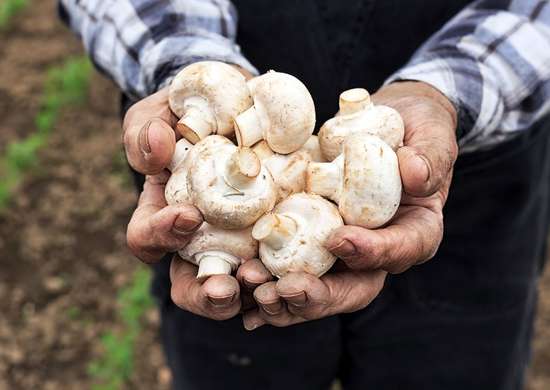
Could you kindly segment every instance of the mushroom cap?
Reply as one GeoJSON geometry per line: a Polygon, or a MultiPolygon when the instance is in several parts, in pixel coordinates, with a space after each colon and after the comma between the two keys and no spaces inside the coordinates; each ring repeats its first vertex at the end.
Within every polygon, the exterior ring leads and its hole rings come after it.
{"type": "Polygon", "coordinates": [[[313,132],[315,125],[315,108],[313,100],[308,90],[302,82],[295,77],[285,73],[271,71],[267,73],[249,80],[248,85],[254,101],[254,105],[263,131],[263,137],[267,142],[272,150],[278,153],[287,154],[297,150],[304,145],[313,132]]]}
{"type": "Polygon", "coordinates": [[[177,252],[184,259],[196,264],[195,254],[207,251],[218,251],[226,253],[241,259],[252,259],[258,257],[258,242],[252,238],[251,231],[251,227],[239,230],[226,230],[204,222],[199,229],[194,233],[191,239],[185,247],[177,252]]]}
{"type": "Polygon", "coordinates": [[[344,143],[344,174],[343,186],[340,192],[339,209],[347,224],[360,226],[371,229],[379,227],[386,223],[393,217],[399,206],[402,192],[402,186],[397,155],[388,145],[378,137],[362,134],[354,134],[347,137],[344,143]]]}
{"type": "Polygon", "coordinates": [[[324,123],[319,132],[319,138],[321,149],[325,158],[330,161],[334,160],[342,151],[342,146],[346,137],[351,134],[361,133],[377,136],[383,140],[395,150],[402,145],[404,136],[404,123],[399,113],[394,109],[390,107],[381,105],[369,105],[358,111],[346,114],[339,113],[338,115],[324,123]]]}
{"type": "Polygon", "coordinates": [[[186,203],[192,203],[188,193],[187,188],[187,180],[188,164],[184,163],[181,167],[172,173],[167,182],[165,188],[165,199],[168,205],[172,205],[186,203]]]}
{"type": "Polygon", "coordinates": [[[233,132],[233,118],[253,105],[253,101],[248,90],[245,77],[235,68],[225,63],[213,61],[200,61],[183,68],[176,76],[169,87],[169,104],[172,111],[178,118],[182,117],[190,106],[200,107],[202,111],[208,108],[215,119],[216,125],[215,134],[228,135],[233,132]]]}
{"type": "Polygon", "coordinates": [[[292,195],[277,205],[272,213],[284,215],[293,219],[297,226],[297,232],[287,244],[277,251],[260,241],[259,249],[260,259],[269,271],[275,276],[280,278],[289,272],[305,272],[316,276],[320,276],[327,272],[336,261],[336,257],[323,246],[333,230],[343,225],[343,220],[334,204],[317,195],[300,193],[292,195]]]}
{"type": "Polygon", "coordinates": [[[290,154],[286,155],[275,154],[265,160],[264,164],[271,174],[277,187],[277,203],[292,194],[301,192],[305,190],[306,180],[306,176],[308,164],[311,160],[311,156],[307,151],[299,150],[290,154]]]}
{"type": "Polygon", "coordinates": [[[165,198],[168,205],[187,203],[191,203],[191,199],[188,192],[187,185],[187,174],[193,160],[200,150],[208,146],[212,147],[230,142],[225,137],[219,136],[211,136],[209,142],[202,143],[195,145],[192,144],[184,138],[180,139],[176,144],[175,152],[170,165],[173,169],[165,187],[165,198]]]}
{"type": "Polygon", "coordinates": [[[276,190],[271,174],[264,166],[260,166],[259,174],[241,187],[237,188],[227,180],[226,171],[233,153],[237,151],[237,147],[224,137],[218,136],[209,136],[195,145],[190,154],[191,160],[187,178],[187,189],[192,202],[201,212],[207,222],[221,228],[230,229],[242,229],[251,225],[265,213],[271,210],[275,204],[276,190]]]}
{"type": "Polygon", "coordinates": [[[261,141],[255,144],[252,148],[252,149],[256,154],[260,160],[261,161],[263,162],[274,155],[275,155],[275,152],[273,152],[265,140],[261,140],[261,141]]]}
{"type": "Polygon", "coordinates": [[[176,142],[174,153],[172,157],[171,161],[167,167],[170,172],[174,172],[185,160],[188,153],[192,148],[194,146],[189,141],[183,138],[176,142]]]}
{"type": "Polygon", "coordinates": [[[326,160],[323,155],[320,145],[319,137],[315,135],[311,135],[308,139],[304,145],[298,151],[304,151],[309,153],[311,161],[316,162],[325,162],[326,160]]]}

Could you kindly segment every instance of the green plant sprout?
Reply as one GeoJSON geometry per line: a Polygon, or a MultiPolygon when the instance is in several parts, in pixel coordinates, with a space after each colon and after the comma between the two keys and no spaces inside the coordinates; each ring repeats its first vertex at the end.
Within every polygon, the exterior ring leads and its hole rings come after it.
{"type": "Polygon", "coordinates": [[[41,102],[41,108],[35,119],[36,131],[24,139],[8,144],[5,155],[0,158],[0,210],[6,207],[12,194],[23,179],[25,173],[35,166],[38,161],[38,152],[46,143],[61,109],[66,106],[82,104],[86,99],[92,66],[86,57],[69,58],[62,66],[52,68],[48,71],[41,102]]]}
{"type": "Polygon", "coordinates": [[[14,16],[28,5],[28,0],[2,0],[0,3],[0,29],[3,29],[8,26],[8,24],[12,18],[14,16]]]}
{"type": "Polygon", "coordinates": [[[118,390],[131,376],[134,366],[134,351],[137,338],[142,331],[141,319],[146,311],[153,306],[153,301],[149,293],[151,274],[148,269],[141,267],[134,272],[131,282],[119,292],[117,301],[119,309],[118,318],[121,324],[121,328],[119,332],[108,331],[103,334],[100,341],[103,347],[103,353],[89,364],[88,371],[96,383],[91,390],[118,390]]]}

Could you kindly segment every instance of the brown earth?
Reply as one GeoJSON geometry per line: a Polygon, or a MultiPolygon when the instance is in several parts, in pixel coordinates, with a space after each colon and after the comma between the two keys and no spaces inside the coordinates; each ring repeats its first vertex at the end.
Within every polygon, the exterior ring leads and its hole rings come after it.
{"type": "MultiPolygon", "coordinates": [[[[105,331],[120,328],[116,318],[116,290],[127,283],[137,263],[125,249],[125,226],[137,199],[131,187],[119,141],[118,94],[115,87],[98,74],[94,74],[87,106],[63,111],[48,145],[40,154],[40,166],[20,187],[7,213],[0,217],[0,313],[0,390],[15,389],[88,389],[93,382],[87,373],[88,362],[102,352],[98,337],[105,331]]],[[[36,2],[14,20],[11,29],[0,34],[0,153],[5,152],[5,145],[34,131],[33,119],[39,108],[39,99],[47,68],[62,63],[68,56],[82,54],[79,42],[57,21],[54,0],[36,2]]],[[[158,317],[155,309],[146,314],[145,329],[138,342],[136,367],[126,389],[168,389],[169,379],[157,337],[158,317]]],[[[529,390],[550,389],[550,271],[541,282],[541,296],[529,390]]]]}

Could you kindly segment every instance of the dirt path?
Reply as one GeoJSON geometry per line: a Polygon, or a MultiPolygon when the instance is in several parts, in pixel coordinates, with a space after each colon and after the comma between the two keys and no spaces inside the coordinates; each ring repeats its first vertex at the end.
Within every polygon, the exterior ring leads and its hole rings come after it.
{"type": "MultiPolygon", "coordinates": [[[[2,266],[0,279],[0,341],[0,389],[90,389],[91,381],[87,371],[88,362],[102,351],[98,339],[105,330],[116,328],[116,291],[127,282],[137,264],[125,249],[124,229],[136,199],[120,147],[120,132],[118,112],[118,95],[115,88],[101,76],[94,74],[87,106],[64,112],[53,132],[48,147],[41,152],[41,165],[35,174],[21,187],[9,212],[0,221],[0,255],[2,266]]],[[[12,30],[0,35],[0,113],[2,117],[0,136],[0,153],[4,153],[6,143],[25,136],[34,130],[33,120],[39,109],[39,99],[47,68],[60,64],[69,56],[82,54],[80,43],[57,21],[54,0],[36,2],[14,21],[12,30]]],[[[155,310],[147,314],[147,330],[140,338],[137,355],[146,357],[139,361],[128,389],[166,389],[166,371],[156,335],[158,320],[155,310]]]]}
{"type": "MultiPolygon", "coordinates": [[[[106,330],[116,328],[116,291],[127,282],[137,264],[125,249],[124,229],[136,199],[131,187],[119,143],[118,95],[116,89],[99,75],[94,74],[88,106],[64,112],[57,125],[47,148],[41,152],[41,166],[21,187],[8,213],[0,219],[0,254],[2,269],[0,276],[0,367],[0,390],[15,389],[82,389],[91,387],[91,379],[87,372],[87,363],[101,352],[98,337],[106,330]]],[[[33,119],[39,108],[39,100],[46,68],[59,64],[69,56],[81,54],[80,43],[57,21],[54,0],[34,1],[31,7],[16,19],[11,30],[0,34],[0,153],[4,153],[6,143],[29,134],[34,128],[33,119]]],[[[154,310],[146,315],[146,329],[139,341],[137,354],[140,358],[127,389],[167,389],[169,378],[157,340],[158,317],[154,310]]],[[[541,309],[538,320],[531,390],[550,389],[550,271],[542,283],[541,309]]]]}

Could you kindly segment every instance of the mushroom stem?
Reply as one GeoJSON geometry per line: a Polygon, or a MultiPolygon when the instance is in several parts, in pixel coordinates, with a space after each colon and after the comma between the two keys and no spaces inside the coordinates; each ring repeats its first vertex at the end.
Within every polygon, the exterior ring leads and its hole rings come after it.
{"type": "Polygon", "coordinates": [[[208,107],[201,107],[193,105],[188,107],[185,112],[185,113],[177,123],[176,127],[180,134],[190,142],[194,144],[216,131],[215,119],[208,107]]]}
{"type": "Polygon", "coordinates": [[[257,155],[249,147],[241,147],[234,152],[229,159],[227,168],[226,177],[230,184],[236,187],[249,183],[260,174],[261,164],[257,155]]]}
{"type": "Polygon", "coordinates": [[[281,249],[291,241],[296,233],[298,228],[297,223],[293,218],[282,214],[267,214],[255,223],[252,232],[252,237],[257,240],[276,250],[281,249]]]}
{"type": "Polygon", "coordinates": [[[248,109],[236,117],[234,121],[236,138],[239,146],[251,146],[263,139],[262,128],[256,108],[253,106],[248,109]]]}
{"type": "Polygon", "coordinates": [[[261,161],[265,160],[274,155],[275,154],[269,146],[267,142],[264,139],[253,146],[252,149],[256,154],[261,161]]]}
{"type": "Polygon", "coordinates": [[[236,257],[225,252],[212,250],[198,253],[195,256],[195,260],[199,267],[197,275],[197,279],[202,281],[211,276],[229,274],[239,266],[240,260],[236,257]]]}
{"type": "Polygon", "coordinates": [[[370,96],[367,90],[362,88],[356,88],[345,91],[340,95],[339,100],[339,115],[347,115],[355,113],[363,110],[367,108],[372,105],[371,101],[370,96]]]}
{"type": "Polygon", "coordinates": [[[344,163],[343,155],[341,155],[332,162],[326,163],[322,163],[310,162],[307,169],[306,186],[306,191],[312,193],[328,198],[338,203],[340,196],[340,189],[343,187],[341,182],[343,177],[344,163]]]}
{"type": "Polygon", "coordinates": [[[178,141],[175,146],[175,150],[171,161],[167,167],[172,173],[182,164],[186,157],[188,152],[194,146],[189,141],[183,138],[178,141]]]}

